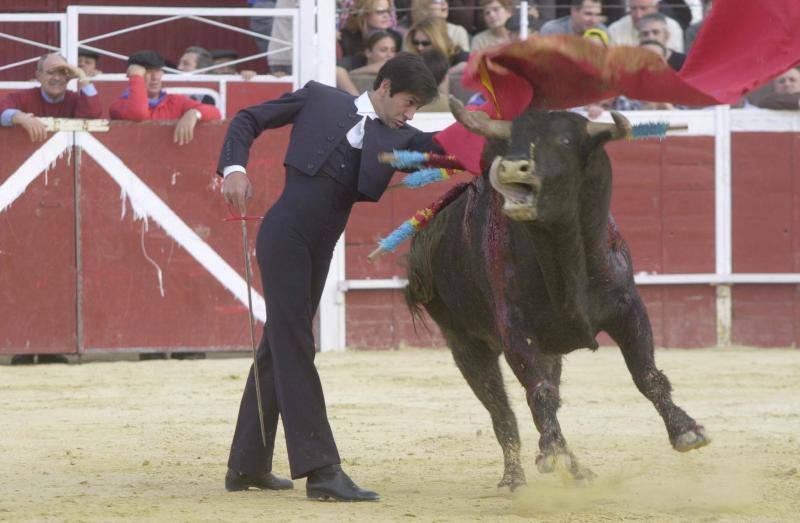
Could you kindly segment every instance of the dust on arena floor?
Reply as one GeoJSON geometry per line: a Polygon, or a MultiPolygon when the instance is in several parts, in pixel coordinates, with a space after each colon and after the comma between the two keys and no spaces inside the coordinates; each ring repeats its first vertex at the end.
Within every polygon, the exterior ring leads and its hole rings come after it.
{"type": "MultiPolygon", "coordinates": [[[[502,458],[487,415],[458,373],[447,350],[364,351],[320,354],[317,359],[326,392],[330,416],[346,469],[359,483],[382,493],[378,504],[337,504],[306,501],[302,479],[292,492],[224,492],[223,483],[228,446],[249,361],[245,358],[190,361],[102,362],[66,366],[0,367],[0,475],[0,520],[109,521],[122,519],[186,521],[258,519],[313,521],[317,520],[422,521],[508,520],[587,521],[630,519],[683,520],[795,520],[800,496],[800,351],[738,348],[658,351],[658,362],[673,382],[676,400],[709,429],[712,445],[683,455],[671,450],[661,419],[634,387],[617,348],[592,352],[580,351],[566,357],[560,421],[574,453],[599,476],[590,485],[573,485],[562,474],[539,475],[534,465],[537,437],[520,387],[505,368],[506,383],[520,424],[528,486],[513,493],[495,488],[502,472],[502,458]]],[[[275,473],[288,474],[281,433],[274,466],[275,473]]]]}

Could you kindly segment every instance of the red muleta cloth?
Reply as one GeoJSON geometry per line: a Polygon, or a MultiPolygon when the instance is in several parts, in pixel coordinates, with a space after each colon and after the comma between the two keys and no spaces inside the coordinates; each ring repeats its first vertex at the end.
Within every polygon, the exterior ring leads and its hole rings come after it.
{"type": "MultiPolygon", "coordinates": [[[[565,109],[623,95],[633,99],[697,106],[736,103],[744,95],[800,62],[800,39],[796,35],[800,22],[800,0],[716,0],[680,72],[675,72],[654,53],[638,47],[622,46],[602,48],[579,37],[563,35],[541,37],[537,36],[472,55],[462,80],[465,87],[481,91],[487,102],[478,108],[494,118],[513,119],[530,106],[539,109],[565,109]]],[[[438,134],[436,140],[448,154],[455,155],[470,172],[481,173],[480,156],[485,140],[455,123],[438,134]]]]}

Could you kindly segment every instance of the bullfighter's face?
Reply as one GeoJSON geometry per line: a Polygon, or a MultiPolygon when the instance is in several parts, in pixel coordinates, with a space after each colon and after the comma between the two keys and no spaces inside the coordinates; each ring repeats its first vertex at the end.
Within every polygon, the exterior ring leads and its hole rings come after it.
{"type": "Polygon", "coordinates": [[[392,95],[390,93],[390,80],[384,80],[378,89],[371,93],[370,99],[377,114],[381,121],[387,126],[391,128],[399,128],[405,125],[407,121],[412,119],[417,111],[424,103],[416,95],[406,92],[397,92],[392,95]]]}

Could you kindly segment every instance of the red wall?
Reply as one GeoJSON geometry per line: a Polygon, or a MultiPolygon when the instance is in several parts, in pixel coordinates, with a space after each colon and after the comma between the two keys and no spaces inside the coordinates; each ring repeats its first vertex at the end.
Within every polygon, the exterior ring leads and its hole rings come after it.
{"type": "MultiPolygon", "coordinates": [[[[0,218],[0,352],[146,349],[226,350],[248,346],[246,309],[153,221],[144,235],[144,252],[141,221],[134,221],[129,206],[123,218],[119,188],[87,154],[82,154],[77,174],[80,190],[75,208],[75,154],[56,161],[45,178],[40,175],[0,218]],[[145,251],[163,270],[165,297],[159,293],[155,269],[144,255],[145,251]],[[74,240],[76,216],[80,219],[79,241],[74,240]]],[[[659,273],[714,272],[713,142],[712,138],[670,138],[662,142],[616,143],[608,147],[615,170],[612,209],[633,253],[635,270],[659,273]]],[[[218,193],[218,180],[213,172],[225,125],[205,124],[198,127],[195,142],[181,148],[172,145],[172,123],[113,123],[111,132],[95,134],[203,239],[241,273],[238,226],[221,221],[228,214],[218,193]]],[[[737,133],[733,137],[734,270],[738,272],[796,272],[800,213],[796,179],[799,134],[737,133]]],[[[445,191],[444,184],[423,189],[389,191],[380,204],[357,204],[346,232],[347,279],[405,277],[402,253],[385,255],[372,265],[365,261],[376,240],[445,191]]],[[[707,346],[715,344],[715,288],[708,285],[652,286],[639,287],[648,307],[657,345],[683,347],[707,346]]],[[[800,327],[797,287],[793,285],[736,285],[733,289],[733,342],[777,347],[797,344],[800,327]]],[[[426,346],[443,344],[435,325],[413,327],[399,290],[350,291],[346,295],[349,346],[394,347],[403,344],[426,346]]],[[[255,144],[250,166],[257,196],[250,207],[255,213],[267,208],[279,193],[283,182],[281,163],[289,129],[270,131],[255,144]]],[[[1,184],[37,149],[19,129],[3,129],[0,142],[1,184]]],[[[251,223],[251,240],[255,238],[255,225],[251,223]]]]}

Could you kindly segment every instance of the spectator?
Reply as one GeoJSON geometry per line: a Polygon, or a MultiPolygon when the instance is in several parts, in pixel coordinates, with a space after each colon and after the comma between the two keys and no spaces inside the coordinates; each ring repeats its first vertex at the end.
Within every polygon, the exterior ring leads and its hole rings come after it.
{"type": "Polygon", "coordinates": [[[103,73],[98,67],[100,57],[98,53],[81,47],[78,52],[78,67],[84,70],[87,76],[92,77],[103,73]]]}
{"type": "Polygon", "coordinates": [[[363,54],[369,35],[373,32],[379,30],[387,31],[395,40],[395,47],[399,49],[402,42],[401,35],[391,27],[393,23],[393,4],[391,0],[357,0],[354,5],[354,9],[351,13],[340,32],[339,40],[344,58],[363,54]]]}
{"type": "MultiPolygon", "coordinates": [[[[376,74],[386,61],[394,57],[397,51],[394,40],[391,34],[385,31],[377,31],[372,34],[368,40],[364,65],[349,72],[352,74],[376,74]]],[[[337,67],[336,71],[337,79],[337,87],[355,96],[359,96],[363,90],[359,89],[352,81],[348,72],[344,67],[337,67]]]]}
{"type": "MultiPolygon", "coordinates": [[[[279,17],[275,19],[272,30],[272,40],[269,41],[268,48],[269,55],[268,59],[269,67],[269,73],[275,76],[279,77],[292,74],[292,66],[293,54],[291,48],[291,42],[293,41],[292,28],[292,19],[287,17],[279,17]],[[289,42],[288,45],[283,42],[289,42]]],[[[287,8],[298,8],[298,0],[277,0],[276,8],[280,9],[287,8]]]]}
{"type": "Polygon", "coordinates": [[[431,17],[423,20],[413,25],[409,30],[404,40],[405,49],[408,51],[418,55],[431,47],[437,49],[447,57],[452,70],[462,70],[465,66],[470,54],[453,43],[451,39],[447,36],[445,21],[439,18],[435,18],[431,17]]]}
{"type": "MultiPolygon", "coordinates": [[[[614,22],[608,29],[611,45],[624,45],[635,46],[639,44],[639,37],[640,23],[641,19],[647,15],[658,13],[658,6],[659,0],[630,0],[629,14],[614,22]]],[[[683,31],[677,21],[668,17],[666,19],[669,36],[667,47],[679,52],[683,52],[684,48],[683,43],[683,31]]]]}
{"type": "MultiPolygon", "coordinates": [[[[204,48],[196,46],[190,46],[185,50],[178,63],[177,69],[183,72],[192,72],[201,69],[205,69],[214,65],[213,57],[209,51],[204,48]]],[[[214,99],[210,95],[198,94],[196,95],[189,95],[192,99],[208,105],[215,105],[214,99]]]]}
{"type": "MultiPolygon", "coordinates": [[[[656,40],[642,40],[640,43],[640,47],[647,49],[658,55],[663,62],[667,63],[670,51],[664,44],[656,40]]],[[[641,101],[640,110],[673,110],[677,108],[675,105],[667,102],[651,102],[641,101]]]]}
{"type": "MultiPolygon", "coordinates": [[[[586,41],[593,45],[606,49],[609,44],[608,34],[603,30],[598,28],[591,28],[584,32],[583,37],[586,41]]],[[[575,112],[584,113],[589,120],[594,120],[601,116],[605,108],[602,101],[597,103],[591,103],[579,110],[576,109],[575,112]]]]}
{"type": "MultiPolygon", "coordinates": [[[[448,22],[464,28],[469,35],[474,35],[487,28],[484,21],[480,4],[480,0],[449,0],[448,18],[448,22]]],[[[413,23],[408,24],[413,26],[413,23]]]]}
{"type": "Polygon", "coordinates": [[[453,43],[464,51],[470,51],[470,46],[469,35],[465,28],[462,26],[448,22],[449,6],[447,0],[412,0],[411,9],[411,18],[414,25],[427,18],[437,18],[443,20],[446,25],[447,36],[453,41],[453,43]]]}
{"type": "Polygon", "coordinates": [[[99,118],[102,112],[96,89],[83,69],[70,64],[59,53],[50,53],[41,56],[37,62],[36,78],[41,86],[10,93],[0,104],[0,121],[4,127],[21,126],[33,142],[43,141],[46,137],[47,131],[45,126],[37,117],[74,118],[99,118]],[[77,79],[79,93],[67,91],[67,84],[72,78],[77,79]]]}
{"type": "Polygon", "coordinates": [[[438,96],[431,102],[420,108],[418,112],[450,112],[449,103],[449,82],[448,71],[450,66],[447,58],[440,50],[433,48],[429,48],[419,54],[432,74],[437,84],[438,96]]]}
{"type": "MultiPolygon", "coordinates": [[[[275,18],[268,15],[268,17],[250,17],[250,30],[268,37],[272,35],[275,18]]],[[[276,0],[248,0],[248,3],[251,8],[277,8],[276,0]]],[[[267,52],[270,41],[262,38],[254,38],[257,47],[260,53],[267,52]]]]}
{"type": "Polygon", "coordinates": [[[661,44],[665,50],[667,63],[676,71],[680,70],[686,59],[686,55],[672,50],[668,47],[669,36],[670,34],[667,25],[667,17],[659,13],[655,13],[644,16],[639,22],[639,33],[640,45],[646,41],[655,41],[661,44]]]}
{"type": "Polygon", "coordinates": [[[221,66],[209,71],[212,74],[224,74],[235,75],[240,74],[243,80],[249,80],[253,78],[257,75],[256,71],[250,70],[242,70],[241,73],[236,69],[235,64],[230,64],[230,62],[238,59],[239,55],[237,51],[230,49],[220,49],[211,51],[211,55],[213,60],[214,65],[221,66]]]}
{"type": "Polygon", "coordinates": [[[769,109],[790,110],[800,110],[800,68],[795,67],[778,76],[772,83],[773,93],[766,96],[758,103],[758,107],[769,109]]]}
{"type": "MultiPolygon", "coordinates": [[[[676,21],[684,32],[690,25],[693,17],[691,8],[687,4],[686,0],[662,0],[660,4],[659,12],[664,15],[676,21]]],[[[698,4],[697,0],[694,0],[692,3],[698,4]]]]}
{"type": "Polygon", "coordinates": [[[605,30],[608,29],[601,23],[602,17],[602,2],[599,0],[571,0],[570,15],[555,19],[548,22],[543,25],[538,33],[543,36],[557,34],[570,34],[578,36],[582,36],[586,30],[595,27],[605,30]]]}
{"type": "Polygon", "coordinates": [[[214,65],[214,60],[210,52],[204,48],[196,46],[189,46],[184,52],[179,61],[177,69],[183,72],[191,72],[200,69],[205,69],[214,65]]]}
{"type": "Polygon", "coordinates": [[[602,29],[598,28],[592,28],[586,30],[582,36],[589,42],[600,47],[607,48],[609,45],[609,38],[607,32],[602,29]]]}
{"type": "Polygon", "coordinates": [[[174,142],[180,145],[188,143],[193,139],[195,124],[200,120],[220,120],[220,112],[216,107],[198,102],[186,96],[174,94],[168,94],[162,90],[162,80],[164,59],[157,51],[137,51],[129,57],[127,75],[129,79],[128,87],[119,99],[113,102],[110,107],[110,115],[112,119],[121,119],[137,121],[178,119],[174,134],[174,142]]]}
{"type": "Polygon", "coordinates": [[[689,53],[694,41],[702,26],[705,19],[710,12],[712,5],[712,0],[702,0],[702,19],[698,22],[691,25],[684,33],[684,45],[685,43],[684,51],[687,55],[689,53]]]}
{"type": "Polygon", "coordinates": [[[510,0],[481,0],[481,4],[483,8],[483,16],[488,29],[475,35],[472,40],[472,50],[475,51],[507,43],[511,41],[511,34],[508,30],[505,25],[508,20],[513,15],[513,6],[510,0]]]}

